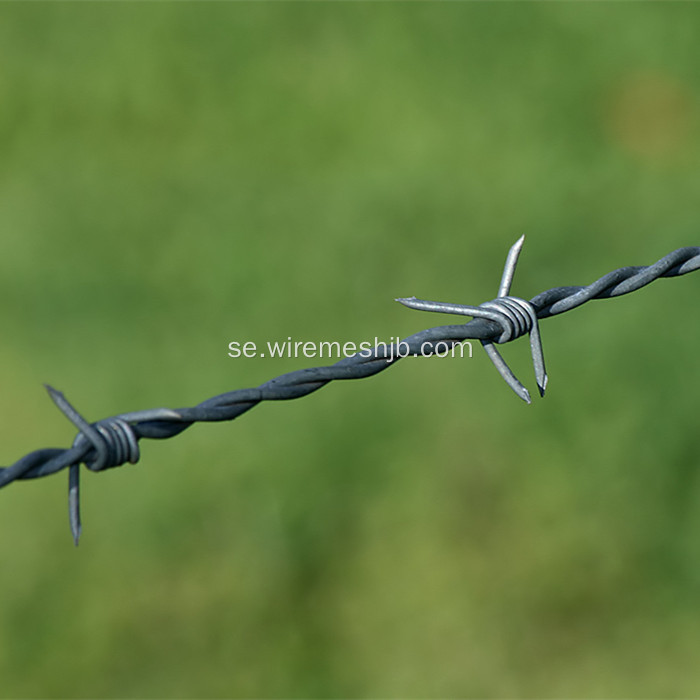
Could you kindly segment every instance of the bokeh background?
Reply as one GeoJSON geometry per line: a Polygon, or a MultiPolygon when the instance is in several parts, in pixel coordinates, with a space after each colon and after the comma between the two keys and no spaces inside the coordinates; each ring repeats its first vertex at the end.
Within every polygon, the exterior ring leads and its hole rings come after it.
{"type": "MultiPolygon", "coordinates": [[[[452,319],[406,310],[392,300],[407,295],[477,304],[495,295],[507,249],[523,232],[528,235],[512,292],[526,298],[556,285],[586,284],[618,266],[649,264],[677,247],[700,244],[700,87],[697,4],[190,3],[2,3],[0,14],[0,431],[4,466],[37,447],[70,445],[75,430],[48,400],[41,382],[57,386],[91,421],[128,410],[189,404],[317,362],[299,359],[230,359],[230,340],[368,340],[411,333],[452,319]]],[[[231,424],[197,425],[171,441],[142,443],[142,463],[83,478],[84,539],[75,550],[68,530],[65,475],[13,484],[0,494],[0,691],[3,697],[674,697],[700,694],[700,445],[698,417],[700,275],[660,281],[628,297],[596,302],[541,324],[550,381],[547,398],[525,406],[505,385],[476,344],[473,359],[410,359],[369,380],[334,384],[303,400],[262,405],[231,424]]],[[[526,339],[503,348],[516,374],[535,389],[526,339]]]]}

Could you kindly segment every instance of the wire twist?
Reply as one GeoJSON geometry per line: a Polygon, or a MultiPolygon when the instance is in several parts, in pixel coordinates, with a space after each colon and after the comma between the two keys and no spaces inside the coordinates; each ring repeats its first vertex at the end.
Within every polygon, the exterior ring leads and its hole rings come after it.
{"type": "Polygon", "coordinates": [[[82,461],[88,469],[95,472],[110,468],[121,466],[126,463],[136,464],[140,457],[140,452],[138,442],[131,426],[121,419],[115,417],[99,421],[91,426],[97,431],[97,435],[89,434],[84,429],[76,437],[73,443],[73,447],[79,447],[85,442],[89,443],[96,453],[94,459],[86,458],[82,461]]]}
{"type": "Polygon", "coordinates": [[[528,301],[512,296],[505,296],[480,304],[481,308],[492,310],[498,314],[498,319],[494,318],[501,328],[501,335],[494,342],[501,344],[514,340],[532,331],[537,322],[537,317],[533,307],[528,301]]]}
{"type": "MultiPolygon", "coordinates": [[[[230,391],[206,400],[196,406],[177,409],[161,408],[125,413],[90,424],[72,407],[61,393],[47,386],[49,394],[59,408],[79,430],[78,435],[70,448],[43,448],[27,454],[8,467],[0,467],[0,489],[15,481],[44,477],[69,468],[69,511],[71,528],[76,544],[81,532],[79,505],[79,464],[85,464],[91,471],[100,471],[139,459],[139,439],[166,439],[181,433],[196,422],[231,421],[264,401],[300,398],[320,389],[333,380],[355,379],[373,376],[393,365],[405,356],[381,344],[369,353],[362,352],[329,366],[297,370],[272,379],[257,387],[230,391]]],[[[547,377],[544,367],[538,321],[573,309],[591,300],[616,297],[635,291],[659,278],[681,276],[700,268],[700,247],[679,248],[650,266],[619,268],[587,286],[557,287],[538,294],[528,301],[508,295],[522,242],[522,237],[509,251],[497,298],[477,306],[470,306],[421,301],[413,297],[399,300],[402,304],[423,310],[472,316],[469,322],[432,328],[418,332],[399,342],[413,354],[431,355],[438,344],[454,345],[469,339],[478,339],[503,377],[522,399],[529,401],[529,394],[512,373],[494,346],[529,334],[538,387],[543,395],[547,377]]]]}

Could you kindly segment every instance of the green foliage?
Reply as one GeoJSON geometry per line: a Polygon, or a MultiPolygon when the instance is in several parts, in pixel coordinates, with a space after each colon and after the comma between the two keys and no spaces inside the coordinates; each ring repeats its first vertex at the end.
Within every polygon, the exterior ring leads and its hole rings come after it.
{"type": "MultiPolygon", "coordinates": [[[[619,266],[648,264],[677,247],[699,244],[697,4],[465,3],[3,3],[0,12],[0,424],[3,466],[38,447],[69,445],[74,432],[42,392],[44,380],[57,387],[91,420],[139,408],[188,405],[316,362],[300,359],[233,360],[225,354],[230,340],[369,340],[407,334],[442,322],[441,317],[405,310],[392,300],[407,295],[477,304],[495,296],[506,251],[523,231],[528,235],[512,292],[527,298],[551,286],[584,284],[619,266]]],[[[589,697],[696,696],[700,691],[697,650],[700,543],[697,409],[699,372],[696,273],[611,301],[600,301],[541,324],[550,380],[547,398],[528,407],[515,398],[476,345],[473,359],[409,360],[370,380],[335,384],[304,400],[263,405],[231,424],[197,426],[171,441],[143,443],[141,464],[83,478],[85,536],[74,552],[66,517],[66,476],[15,484],[0,494],[0,695],[4,697],[589,697]]],[[[535,395],[526,339],[502,351],[535,395]]]]}

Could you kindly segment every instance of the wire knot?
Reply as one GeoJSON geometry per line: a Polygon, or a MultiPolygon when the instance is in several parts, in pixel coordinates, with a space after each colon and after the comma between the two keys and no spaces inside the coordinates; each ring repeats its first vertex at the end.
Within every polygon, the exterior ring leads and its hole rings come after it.
{"type": "Polygon", "coordinates": [[[531,404],[530,393],[514,375],[495,347],[493,343],[503,344],[529,333],[533,363],[540,396],[544,396],[547,379],[539,330],[537,313],[532,303],[517,297],[509,296],[510,289],[516,265],[524,239],[523,235],[511,248],[508,254],[501,281],[497,298],[475,306],[419,300],[414,297],[396,299],[401,303],[410,308],[428,311],[471,316],[475,318],[484,318],[498,325],[501,332],[498,338],[481,339],[482,345],[496,368],[503,378],[519,397],[531,404]]]}
{"type": "Polygon", "coordinates": [[[88,469],[96,471],[120,466],[128,462],[133,464],[137,463],[140,457],[140,453],[138,441],[130,424],[120,418],[110,418],[91,425],[93,429],[89,434],[81,430],[76,437],[73,443],[73,447],[77,447],[88,441],[94,450],[94,457],[83,462],[88,469]]]}
{"type": "Polygon", "coordinates": [[[493,312],[498,316],[490,316],[489,319],[499,324],[502,333],[494,342],[501,344],[511,341],[531,332],[537,323],[537,316],[533,306],[526,300],[511,296],[503,296],[479,305],[479,307],[493,312]]]}
{"type": "Polygon", "coordinates": [[[79,431],[73,443],[73,448],[80,447],[87,441],[93,449],[94,456],[81,461],[92,471],[98,471],[109,468],[120,466],[127,462],[135,463],[139,460],[140,454],[137,436],[132,426],[122,417],[114,417],[105,419],[92,424],[85,420],[81,414],[71,405],[62,393],[47,385],[45,386],[55,404],[79,431]]]}
{"type": "Polygon", "coordinates": [[[122,465],[127,462],[136,463],[140,456],[138,437],[130,423],[122,417],[107,418],[90,425],[68,401],[62,393],[45,384],[50,397],[61,411],[79,431],[73,443],[73,449],[83,447],[87,441],[92,448],[92,456],[79,456],[77,461],[69,466],[69,518],[74,541],[77,547],[81,532],[80,505],[80,462],[84,463],[92,472],[122,465]]]}

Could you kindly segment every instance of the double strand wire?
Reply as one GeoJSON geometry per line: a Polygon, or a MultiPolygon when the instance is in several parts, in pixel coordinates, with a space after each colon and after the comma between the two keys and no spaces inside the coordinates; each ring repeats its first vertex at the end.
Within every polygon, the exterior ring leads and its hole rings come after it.
{"type": "Polygon", "coordinates": [[[494,345],[511,341],[528,332],[539,391],[543,396],[547,381],[538,321],[569,311],[591,300],[616,297],[633,292],[662,277],[679,277],[700,268],[700,247],[688,247],[677,249],[650,266],[624,267],[609,273],[587,286],[557,287],[541,293],[527,301],[509,294],[517,261],[523,242],[523,237],[510,249],[496,299],[476,306],[423,301],[411,297],[397,300],[409,307],[436,312],[472,316],[473,320],[463,324],[439,326],[416,333],[392,345],[381,344],[372,350],[359,353],[328,366],[297,370],[272,379],[255,388],[233,390],[206,400],[196,406],[177,409],[159,408],[120,414],[91,424],[83,418],[61,393],[50,387],[46,387],[53,401],[79,431],[71,448],[44,448],[31,452],[7,467],[0,467],[0,489],[15,481],[44,477],[69,468],[69,521],[76,545],[81,534],[79,484],[79,468],[81,463],[94,472],[138,461],[139,456],[138,441],[143,438],[162,439],[173,437],[197,422],[231,421],[263,401],[300,398],[320,389],[333,380],[357,379],[372,376],[386,369],[405,356],[417,355],[430,356],[442,347],[449,347],[470,339],[480,340],[489,357],[508,384],[520,397],[530,403],[529,393],[513,374],[494,345]]]}

